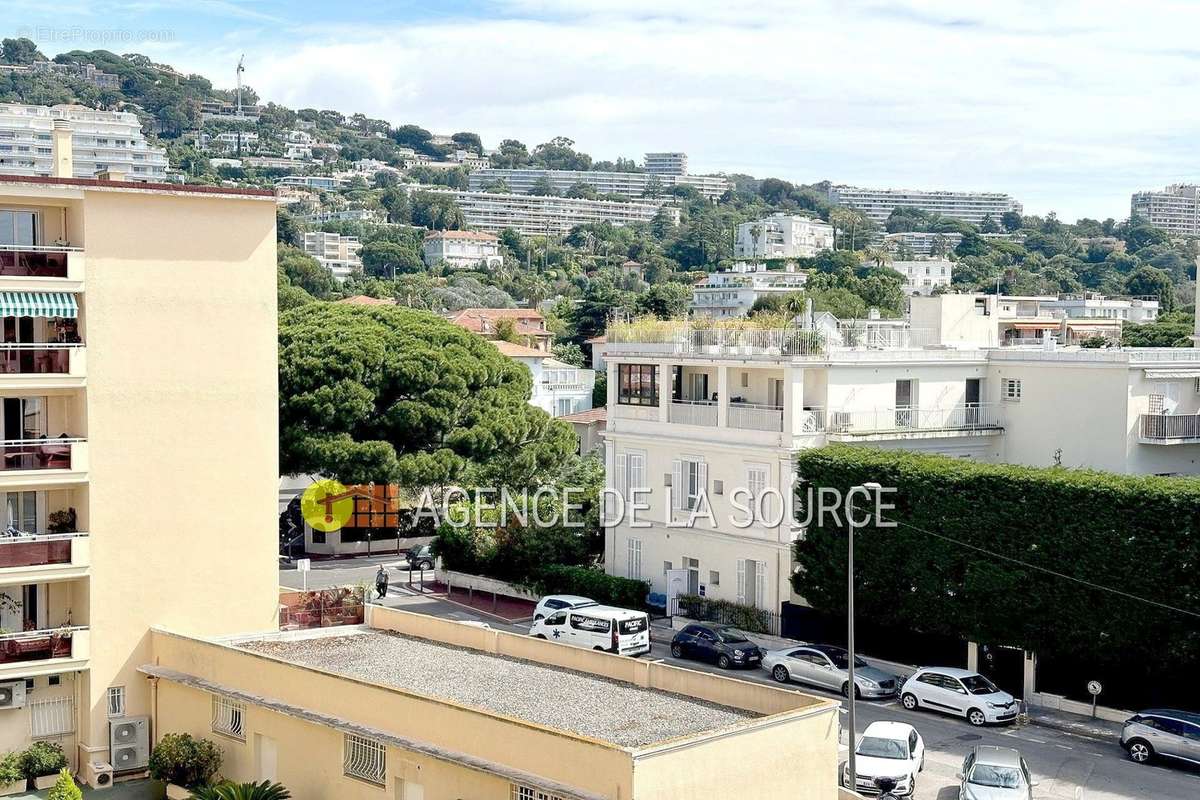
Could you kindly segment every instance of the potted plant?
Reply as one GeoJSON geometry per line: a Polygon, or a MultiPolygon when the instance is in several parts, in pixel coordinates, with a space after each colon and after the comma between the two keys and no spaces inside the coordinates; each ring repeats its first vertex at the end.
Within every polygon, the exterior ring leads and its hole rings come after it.
{"type": "Polygon", "coordinates": [[[75,782],[69,770],[64,766],[54,778],[54,782],[46,800],[82,800],[82,791],[75,782]]]}
{"type": "Polygon", "coordinates": [[[65,533],[72,533],[76,532],[77,519],[75,508],[70,508],[65,511],[60,510],[50,513],[47,519],[47,528],[50,533],[58,534],[65,533]]]}
{"type": "Polygon", "coordinates": [[[67,759],[60,744],[44,741],[35,741],[21,756],[23,774],[33,782],[35,788],[40,790],[50,788],[55,785],[60,773],[67,765],[67,759]]]}
{"type": "Polygon", "coordinates": [[[221,753],[216,744],[207,739],[198,739],[186,733],[169,733],[164,735],[152,752],[149,763],[150,777],[167,783],[166,795],[169,800],[187,800],[191,795],[191,790],[209,785],[220,767],[222,759],[221,753]]]}
{"type": "Polygon", "coordinates": [[[15,752],[9,752],[0,759],[0,797],[22,793],[26,790],[27,782],[22,767],[22,754],[15,752]]]}

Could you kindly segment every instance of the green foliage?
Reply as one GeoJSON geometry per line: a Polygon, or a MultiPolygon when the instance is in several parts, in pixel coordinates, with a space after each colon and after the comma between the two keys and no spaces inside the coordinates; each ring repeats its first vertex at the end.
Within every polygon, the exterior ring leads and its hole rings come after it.
{"type": "Polygon", "coordinates": [[[216,744],[205,738],[197,739],[186,733],[166,733],[152,751],[149,763],[151,777],[191,789],[208,785],[221,766],[222,756],[216,744]]]}
{"type": "Polygon", "coordinates": [[[686,316],[692,297],[691,291],[683,284],[671,282],[650,287],[647,291],[637,296],[635,303],[636,313],[653,315],[661,319],[669,319],[686,316]]]}
{"type": "Polygon", "coordinates": [[[320,264],[316,259],[297,248],[289,245],[279,245],[277,252],[277,261],[280,275],[286,278],[286,284],[298,287],[317,299],[327,299],[338,293],[338,286],[329,269],[320,264]]]}
{"type": "Polygon", "coordinates": [[[633,609],[643,608],[651,588],[648,582],[609,575],[595,567],[552,564],[542,567],[533,578],[532,585],[535,591],[541,594],[572,594],[589,597],[602,604],[633,609]]]}
{"type": "Polygon", "coordinates": [[[380,240],[364,243],[360,250],[360,256],[366,276],[389,277],[395,274],[409,274],[423,271],[424,267],[420,254],[411,247],[389,241],[380,240]]]}
{"type": "Polygon", "coordinates": [[[450,195],[425,191],[418,191],[411,196],[411,216],[412,224],[437,230],[458,230],[466,227],[465,217],[461,209],[450,195]]]}
{"type": "Polygon", "coordinates": [[[678,596],[679,614],[689,619],[714,622],[729,625],[748,633],[771,633],[771,626],[768,612],[755,607],[730,601],[694,595],[683,594],[678,596]]]}
{"type": "Polygon", "coordinates": [[[581,347],[577,344],[564,342],[555,344],[552,349],[553,356],[558,360],[575,367],[580,368],[585,367],[585,359],[581,347]]]}
{"type": "Polygon", "coordinates": [[[25,775],[23,767],[23,754],[19,752],[8,752],[0,760],[0,788],[8,786],[10,784],[25,780],[25,775]]]}
{"type": "Polygon", "coordinates": [[[21,756],[22,770],[26,777],[33,778],[55,774],[67,766],[67,759],[61,746],[57,743],[45,741],[35,741],[30,746],[21,756]]]}
{"type": "Polygon", "coordinates": [[[224,781],[218,784],[198,789],[191,794],[191,800],[289,800],[291,796],[290,791],[280,783],[275,783],[264,780],[260,783],[237,783],[230,781],[224,781]]]}
{"type": "Polygon", "coordinates": [[[82,800],[83,795],[82,791],[75,781],[71,774],[69,769],[64,766],[60,769],[58,779],[50,790],[47,796],[47,800],[82,800]]]}
{"type": "Polygon", "coordinates": [[[1179,312],[1165,313],[1152,323],[1123,325],[1121,343],[1125,347],[1192,347],[1192,342],[1190,338],[1194,329],[1194,315],[1179,312]]]}
{"type": "Polygon", "coordinates": [[[1170,312],[1174,306],[1174,296],[1172,280],[1168,272],[1149,266],[1141,266],[1127,277],[1125,283],[1126,292],[1132,295],[1147,296],[1156,296],[1160,303],[1160,307],[1163,311],[1170,312]]]}
{"type": "MultiPolygon", "coordinates": [[[[1161,603],[1188,606],[1200,587],[1194,565],[1200,555],[1200,479],[1141,477],[1081,470],[982,464],[946,457],[842,445],[801,451],[796,457],[798,474],[814,491],[827,486],[844,492],[869,480],[898,490],[883,497],[897,507],[883,516],[901,523],[900,527],[860,530],[856,537],[856,612],[881,624],[956,636],[978,642],[998,642],[1048,654],[1068,654],[1105,665],[1124,658],[1128,669],[1147,671],[1162,667],[1180,680],[1200,669],[1200,638],[1189,621],[1170,611],[972,551],[968,546],[980,547],[1094,584],[1129,592],[1161,603]],[[1152,652],[1159,657],[1129,659],[1128,655],[1152,652]],[[963,542],[954,544],[924,531],[963,542]]],[[[845,613],[846,537],[843,520],[825,517],[809,527],[806,536],[795,544],[794,590],[819,611],[845,613]]]]}

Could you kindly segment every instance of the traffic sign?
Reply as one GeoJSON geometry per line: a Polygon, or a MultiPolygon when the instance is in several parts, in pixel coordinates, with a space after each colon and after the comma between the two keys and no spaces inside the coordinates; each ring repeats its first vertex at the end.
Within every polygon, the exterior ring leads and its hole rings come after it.
{"type": "Polygon", "coordinates": [[[1090,694],[1094,696],[1099,695],[1102,691],[1102,685],[1097,681],[1089,681],[1087,688],[1090,694]]]}

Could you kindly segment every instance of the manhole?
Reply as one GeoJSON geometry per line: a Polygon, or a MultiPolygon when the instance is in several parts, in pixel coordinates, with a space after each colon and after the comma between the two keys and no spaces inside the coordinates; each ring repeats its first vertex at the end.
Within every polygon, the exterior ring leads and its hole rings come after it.
{"type": "Polygon", "coordinates": [[[960,741],[974,741],[981,740],[983,737],[977,734],[966,734],[955,737],[960,741]]]}

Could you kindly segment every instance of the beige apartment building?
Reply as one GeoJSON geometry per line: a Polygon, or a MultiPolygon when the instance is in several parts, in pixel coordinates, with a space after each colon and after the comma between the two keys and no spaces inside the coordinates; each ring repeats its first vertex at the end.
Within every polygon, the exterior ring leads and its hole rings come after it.
{"type": "MultiPolygon", "coordinates": [[[[137,668],[153,659],[151,629],[155,624],[204,636],[273,629],[277,624],[276,530],[277,436],[275,205],[270,191],[125,182],[116,172],[96,178],[0,176],[0,425],[0,489],[7,517],[0,553],[0,753],[26,747],[32,738],[61,742],[75,768],[93,783],[108,769],[144,771],[154,704],[150,686],[137,668]]],[[[72,175],[70,132],[55,130],[56,174],[72,175]]]]}

